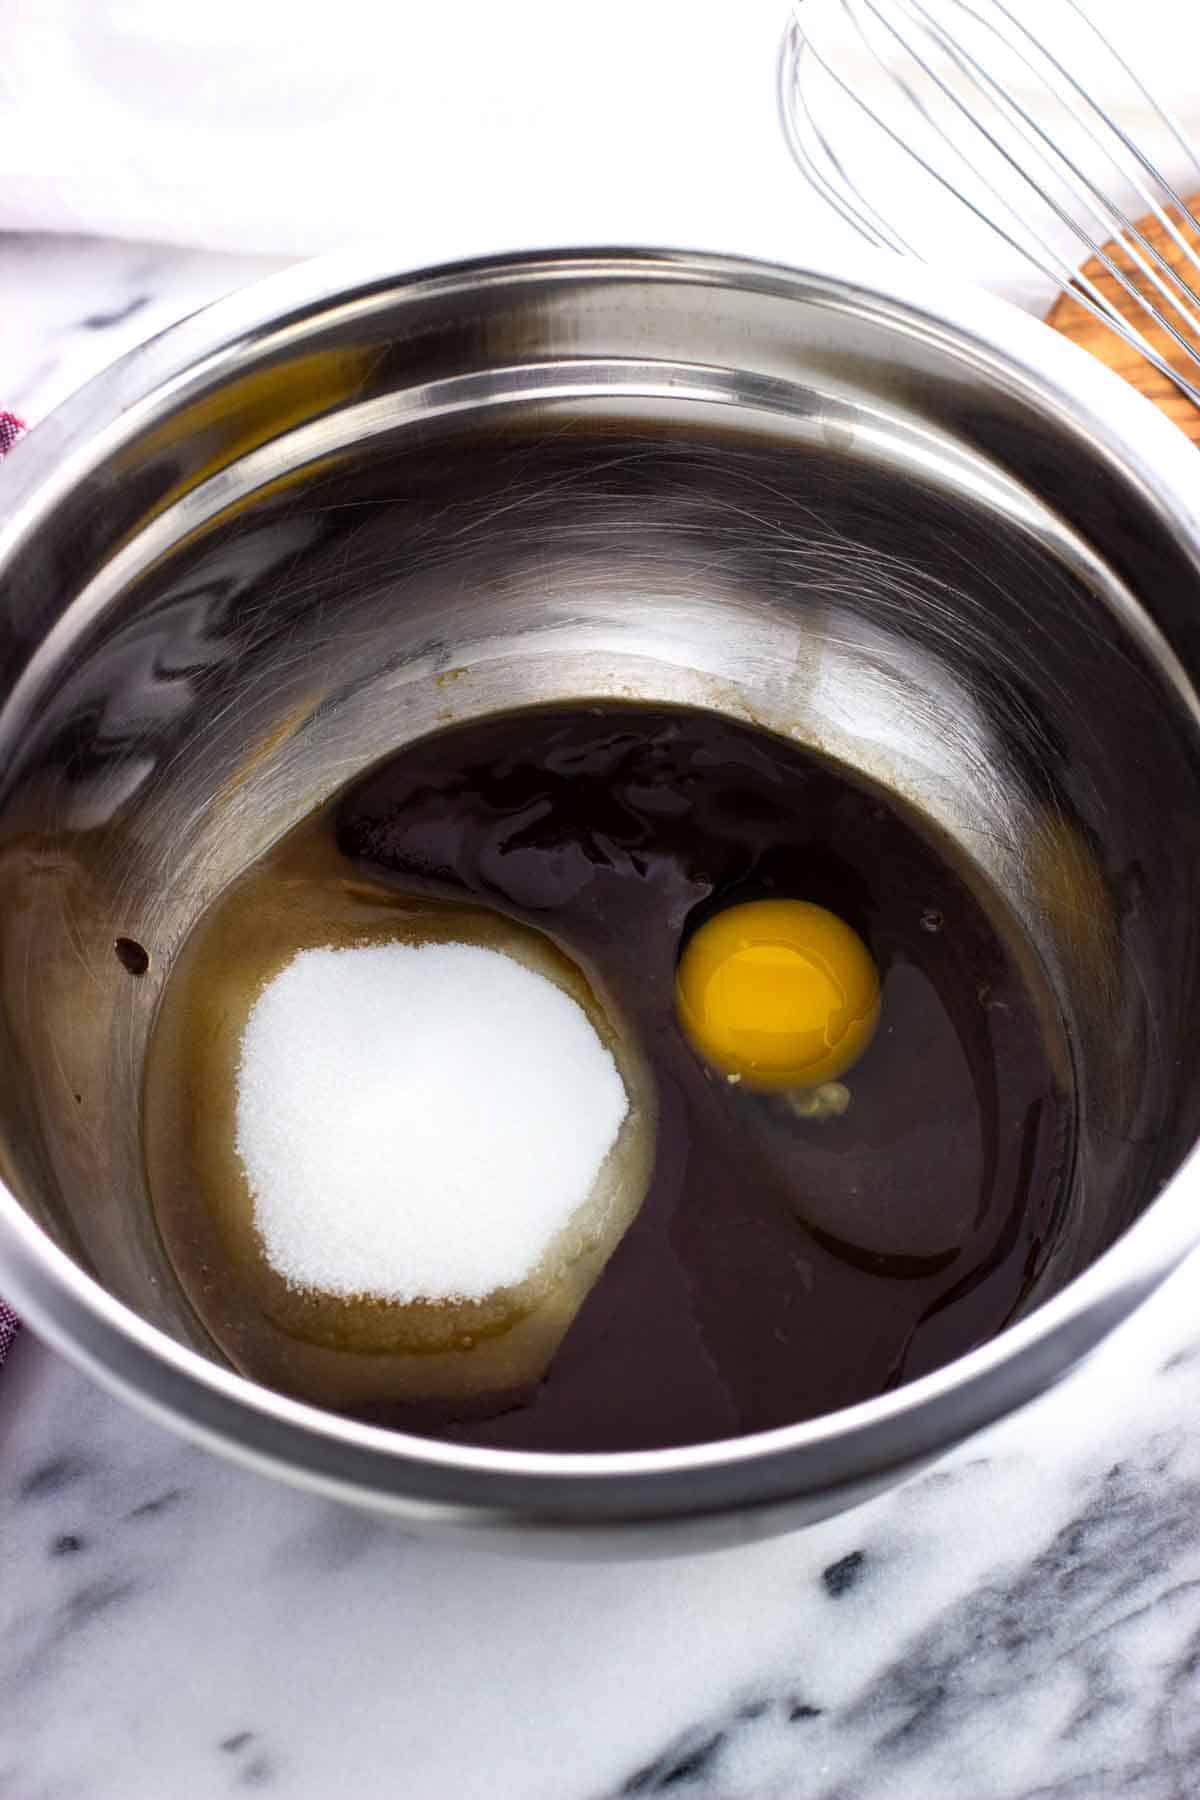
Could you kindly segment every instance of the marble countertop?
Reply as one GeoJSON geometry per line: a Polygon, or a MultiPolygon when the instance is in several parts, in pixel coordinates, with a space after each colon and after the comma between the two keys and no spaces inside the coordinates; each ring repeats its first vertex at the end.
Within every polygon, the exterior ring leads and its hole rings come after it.
{"type": "MultiPolygon", "coordinates": [[[[698,1800],[1188,1800],[1200,1790],[1200,1263],[1196,1259],[1070,1380],[900,1491],[809,1531],[745,1550],[636,1565],[541,1563],[446,1547],[243,1472],[182,1442],[108,1397],[25,1334],[0,1380],[0,1800],[199,1800],[254,1789],[297,1800],[353,1794],[364,1800],[585,1800],[664,1794],[698,1800]]],[[[175,317],[277,263],[114,243],[0,237],[0,402],[33,419],[110,358],[175,317]]]]}

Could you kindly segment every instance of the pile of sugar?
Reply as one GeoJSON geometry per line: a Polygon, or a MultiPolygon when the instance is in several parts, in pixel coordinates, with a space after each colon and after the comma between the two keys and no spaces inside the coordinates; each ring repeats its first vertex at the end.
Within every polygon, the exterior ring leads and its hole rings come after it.
{"type": "Polygon", "coordinates": [[[236,1102],[236,1145],[253,1199],[255,1223],[271,1265],[292,1285],[345,1297],[364,1295],[404,1303],[420,1299],[479,1299],[526,1279],[587,1197],[628,1113],[628,1099],[618,1068],[583,1009],[554,983],[501,952],[463,943],[396,944],[302,951],[264,988],[251,1011],[242,1042],[236,1102]]]}

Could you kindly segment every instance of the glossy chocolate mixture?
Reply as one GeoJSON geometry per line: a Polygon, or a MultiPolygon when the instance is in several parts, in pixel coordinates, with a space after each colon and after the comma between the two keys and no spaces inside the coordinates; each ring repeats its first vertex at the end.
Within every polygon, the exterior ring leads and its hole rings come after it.
{"type": "Polygon", "coordinates": [[[1070,1174],[1073,1122],[1067,1049],[1033,956],[998,900],[956,865],[921,818],[784,740],[703,712],[610,705],[517,713],[442,733],[405,750],[346,795],[335,813],[336,843],[361,873],[411,892],[484,903],[545,932],[585,970],[598,995],[636,1027],[657,1081],[660,1110],[655,1177],[640,1213],[587,1299],[532,1401],[497,1418],[442,1424],[437,1434],[496,1446],[595,1451],[686,1443],[784,1425],[863,1399],[937,1366],[998,1331],[1018,1305],[1051,1235],[1070,1174]],[[782,1098],[756,1096],[711,1075],[680,1034],[672,1001],[675,965],[686,934],[719,906],[768,894],[811,899],[836,911],[864,937],[881,971],[883,1020],[873,1046],[845,1079],[851,1102],[843,1117],[804,1119],[782,1098]]]}

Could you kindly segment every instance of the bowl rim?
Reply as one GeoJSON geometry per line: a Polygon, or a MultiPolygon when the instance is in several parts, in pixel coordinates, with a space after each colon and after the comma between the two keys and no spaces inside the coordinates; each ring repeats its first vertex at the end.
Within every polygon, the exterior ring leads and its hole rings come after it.
{"type": "MultiPolygon", "coordinates": [[[[52,1241],[0,1182],[0,1273],[6,1293],[37,1333],[108,1387],[177,1430],[263,1470],[426,1521],[531,1526],[625,1523],[753,1510],[903,1471],[1033,1397],[1068,1369],[1138,1305],[1200,1242],[1200,1162],[1194,1149],[1144,1214],[1091,1266],[1026,1318],[962,1357],[885,1395],[796,1425],[670,1449],[595,1453],[525,1452],[459,1445],[357,1422],[276,1393],[184,1346],[111,1295],[52,1241]]],[[[505,251],[417,268],[377,250],[324,256],[257,281],[168,328],[91,379],[21,439],[0,477],[0,578],[70,489],[140,427],[146,408],[236,352],[318,310],[391,304],[403,296],[465,293],[484,283],[537,277],[628,276],[740,286],[842,308],[867,308],[880,320],[969,353],[1019,394],[1070,414],[1095,454],[1116,465],[1175,534],[1200,574],[1200,493],[1193,446],[1155,407],[1090,355],[1007,303],[884,252],[865,250],[797,267],[721,251],[617,246],[505,251]]]]}

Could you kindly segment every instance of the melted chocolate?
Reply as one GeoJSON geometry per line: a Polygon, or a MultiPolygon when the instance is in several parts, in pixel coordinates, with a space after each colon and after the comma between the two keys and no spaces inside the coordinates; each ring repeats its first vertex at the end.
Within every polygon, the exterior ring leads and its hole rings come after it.
{"type": "MultiPolygon", "coordinates": [[[[456,728],[408,747],[342,797],[333,818],[338,847],[363,876],[410,893],[484,904],[543,931],[583,969],[599,997],[636,1030],[656,1078],[660,1110],[655,1175],[643,1207],[587,1298],[532,1400],[495,1418],[438,1422],[437,1435],[482,1444],[566,1452],[648,1448],[719,1438],[795,1422],[869,1397],[940,1365],[991,1336],[1014,1314],[1044,1255],[1071,1175],[1073,1117],[1067,1045],[1034,955],[1000,900],[917,813],[785,740],[704,712],[610,704],[527,711],[456,728]],[[844,1077],[852,1102],[843,1117],[801,1120],[780,1097],[755,1096],[712,1075],[681,1036],[673,1004],[674,967],[688,932],[718,907],[768,894],[809,899],[835,910],[866,940],[882,975],[882,1025],[862,1061],[844,1077]]],[[[412,1424],[403,1412],[382,1405],[372,1416],[412,1424]]],[[[327,816],[301,830],[329,831],[327,816]]]]}

